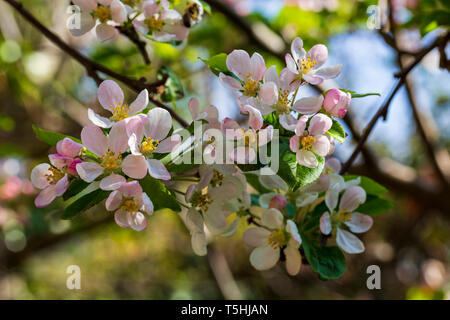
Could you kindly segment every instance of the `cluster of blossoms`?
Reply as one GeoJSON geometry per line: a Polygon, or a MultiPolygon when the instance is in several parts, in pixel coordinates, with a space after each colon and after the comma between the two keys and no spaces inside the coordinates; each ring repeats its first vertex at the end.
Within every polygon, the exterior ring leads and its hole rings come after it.
{"type": "Polygon", "coordinates": [[[81,10],[71,17],[69,24],[69,29],[74,36],[80,36],[85,34],[95,28],[97,38],[101,41],[110,40],[116,38],[121,30],[128,31],[139,32],[145,37],[161,42],[182,41],[187,38],[190,28],[201,20],[204,13],[203,5],[197,0],[182,0],[180,1],[160,0],[73,0],[74,4],[81,10]]]}
{"type": "MultiPolygon", "coordinates": [[[[254,248],[250,255],[250,262],[258,271],[273,268],[281,260],[285,262],[287,272],[293,276],[300,271],[303,253],[311,264],[311,243],[328,238],[344,251],[351,254],[364,252],[364,244],[353,234],[367,231],[372,225],[372,218],[357,210],[366,202],[367,196],[359,178],[347,178],[340,175],[340,161],[329,156],[334,152],[334,135],[331,130],[346,113],[352,96],[343,90],[333,89],[317,97],[299,97],[299,89],[306,84],[320,84],[323,80],[336,77],[341,71],[341,66],[324,66],[328,53],[325,45],[316,45],[306,52],[300,38],[292,42],[292,53],[286,55],[286,67],[278,74],[274,66],[267,68],[261,55],[255,53],[250,57],[246,51],[234,50],[226,59],[227,70],[220,74],[220,80],[231,89],[247,121],[241,123],[229,118],[219,119],[217,107],[210,105],[201,110],[198,101],[192,98],[187,106],[194,122],[185,130],[173,131],[171,113],[161,108],[148,109],[149,98],[146,90],[142,91],[130,105],[125,104],[123,91],[114,81],[106,80],[98,88],[98,99],[101,106],[112,114],[107,118],[89,109],[88,115],[92,124],[83,128],[80,142],[73,138],[65,138],[56,144],[56,153],[49,156],[50,164],[41,164],[32,169],[31,178],[33,185],[42,190],[35,202],[38,207],[45,206],[66,192],[73,182],[83,180],[89,187],[85,189],[105,191],[106,209],[115,212],[115,221],[121,227],[142,231],[148,226],[145,214],[152,215],[155,209],[177,208],[191,235],[192,248],[196,254],[205,255],[210,236],[230,237],[239,232],[243,221],[252,226],[243,233],[243,242],[254,248]],[[279,147],[276,141],[287,146],[276,159],[271,158],[270,162],[289,162],[287,167],[295,169],[294,184],[285,169],[275,173],[262,164],[261,149],[279,147]],[[182,157],[192,160],[200,149],[201,162],[176,162],[182,157]],[[306,184],[302,179],[307,173],[312,177],[306,184]],[[201,129],[201,138],[196,135],[196,123],[201,129]],[[160,199],[162,191],[165,199],[160,199]]],[[[82,190],[75,201],[83,201],[84,195],[82,190]]]]}

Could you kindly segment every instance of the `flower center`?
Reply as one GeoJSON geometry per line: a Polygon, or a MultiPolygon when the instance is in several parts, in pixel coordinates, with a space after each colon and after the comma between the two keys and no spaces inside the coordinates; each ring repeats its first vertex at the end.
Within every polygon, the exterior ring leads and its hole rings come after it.
{"type": "Polygon", "coordinates": [[[290,110],[290,105],[292,101],[289,98],[290,91],[286,89],[279,89],[278,101],[275,107],[277,113],[279,114],[288,113],[290,110]]]}
{"type": "Polygon", "coordinates": [[[249,146],[254,144],[256,141],[256,137],[255,133],[251,130],[246,130],[242,128],[241,129],[244,134],[243,141],[245,145],[245,146],[249,146]]]}
{"type": "Polygon", "coordinates": [[[196,207],[198,207],[204,210],[208,210],[208,207],[212,202],[210,195],[208,193],[196,192],[195,192],[191,200],[192,205],[196,207]]]}
{"type": "Polygon", "coordinates": [[[157,148],[159,144],[159,140],[154,140],[151,138],[145,138],[141,145],[141,151],[144,155],[148,155],[152,153],[153,151],[157,150],[157,148]]]}
{"type": "Polygon", "coordinates": [[[151,17],[150,19],[147,19],[144,21],[150,31],[161,31],[164,25],[164,21],[160,19],[155,17],[151,17]]]}
{"type": "Polygon", "coordinates": [[[269,245],[274,249],[283,247],[287,244],[288,236],[284,230],[280,227],[278,229],[270,233],[268,240],[269,245]]]}
{"type": "Polygon", "coordinates": [[[301,60],[301,65],[302,73],[307,74],[305,73],[309,73],[310,70],[314,68],[317,63],[317,62],[314,58],[312,61],[310,56],[306,57],[303,57],[301,60]]]}
{"type": "Polygon", "coordinates": [[[243,85],[244,90],[244,94],[245,96],[256,97],[259,91],[260,85],[260,83],[252,78],[252,74],[250,73],[244,78],[246,79],[243,85]]]}
{"type": "Polygon", "coordinates": [[[122,203],[121,207],[119,208],[121,209],[128,212],[137,212],[139,209],[138,201],[132,198],[126,198],[122,203]]]}
{"type": "Polygon", "coordinates": [[[105,168],[111,170],[119,169],[122,161],[122,157],[121,154],[115,155],[115,152],[111,151],[107,151],[100,159],[101,160],[100,165],[105,168]]]}
{"type": "Polygon", "coordinates": [[[45,174],[46,179],[50,184],[54,184],[62,178],[64,177],[64,173],[57,169],[53,167],[50,167],[49,170],[50,172],[47,174],[45,174]]]}
{"type": "Polygon", "coordinates": [[[107,21],[112,19],[111,12],[109,7],[101,6],[103,5],[98,5],[98,6],[92,13],[93,17],[97,19],[102,23],[106,23],[107,21]]]}
{"type": "Polygon", "coordinates": [[[125,104],[121,105],[120,105],[113,108],[111,107],[113,114],[110,119],[115,122],[120,121],[129,117],[128,113],[130,109],[130,107],[125,104]]]}
{"type": "Polygon", "coordinates": [[[214,170],[213,177],[211,181],[212,185],[215,186],[219,185],[220,187],[223,183],[224,175],[219,172],[216,170],[214,170]]]}
{"type": "Polygon", "coordinates": [[[344,208],[337,213],[337,219],[341,222],[346,222],[350,221],[352,216],[352,212],[349,212],[344,208]]]}
{"type": "Polygon", "coordinates": [[[314,137],[308,135],[301,138],[301,145],[302,149],[309,151],[311,151],[313,145],[316,141],[314,137]]]}

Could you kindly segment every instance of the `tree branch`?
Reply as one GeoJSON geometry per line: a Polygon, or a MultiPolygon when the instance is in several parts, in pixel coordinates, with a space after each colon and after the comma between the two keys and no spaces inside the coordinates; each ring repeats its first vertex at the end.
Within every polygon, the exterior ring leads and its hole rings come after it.
{"type": "MultiPolygon", "coordinates": [[[[156,92],[157,88],[162,85],[158,82],[154,83],[150,83],[125,76],[116,72],[93,61],[81,54],[66,43],[58,36],[43,25],[29,12],[23,7],[22,3],[15,0],[3,0],[10,5],[26,20],[38,30],[47,38],[63,51],[65,52],[84,66],[89,76],[93,77],[96,82],[101,81],[101,78],[97,75],[97,71],[103,73],[123,83],[130,88],[137,92],[147,89],[151,94],[156,92]]],[[[151,95],[150,101],[159,107],[166,109],[172,116],[172,117],[184,127],[188,125],[186,121],[179,116],[173,109],[158,101],[155,97],[151,95]]]]}

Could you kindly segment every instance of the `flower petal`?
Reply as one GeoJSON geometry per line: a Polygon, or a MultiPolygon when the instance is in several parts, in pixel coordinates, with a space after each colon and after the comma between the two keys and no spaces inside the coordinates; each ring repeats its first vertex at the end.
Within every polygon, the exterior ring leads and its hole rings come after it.
{"type": "Polygon", "coordinates": [[[200,256],[203,256],[207,254],[207,242],[206,237],[204,232],[195,232],[192,234],[191,241],[192,248],[194,252],[194,253],[200,256]]]}
{"type": "Polygon", "coordinates": [[[203,219],[201,215],[196,209],[192,208],[190,208],[187,213],[186,216],[186,225],[190,232],[203,232],[204,228],[204,226],[203,219]]]}
{"type": "Polygon", "coordinates": [[[123,210],[117,210],[114,215],[115,221],[117,224],[118,225],[123,228],[128,228],[130,227],[129,223],[128,216],[130,213],[123,210]]]}
{"type": "Polygon", "coordinates": [[[324,114],[316,114],[311,118],[310,123],[308,128],[308,132],[312,135],[322,135],[326,133],[331,127],[332,126],[332,122],[331,118],[324,114]]]}
{"type": "Polygon", "coordinates": [[[128,219],[128,223],[131,228],[136,231],[142,231],[146,229],[147,225],[147,221],[144,215],[140,212],[131,212],[133,213],[129,213],[127,219],[128,219]]]}
{"type": "Polygon", "coordinates": [[[37,189],[42,189],[46,188],[49,184],[49,182],[46,175],[51,174],[50,170],[49,170],[51,166],[47,163],[43,163],[34,167],[31,173],[31,181],[34,187],[39,188],[37,189]]]}
{"type": "Polygon", "coordinates": [[[141,91],[138,96],[134,102],[130,104],[129,108],[129,116],[134,115],[140,112],[146,108],[149,102],[149,95],[147,89],[146,89],[142,91],[141,91]]]}
{"type": "Polygon", "coordinates": [[[287,68],[292,72],[298,74],[297,65],[294,59],[291,55],[292,54],[287,53],[285,56],[285,60],[287,68]]]}
{"type": "Polygon", "coordinates": [[[140,179],[144,178],[147,174],[147,162],[144,156],[131,154],[132,155],[129,155],[123,160],[122,165],[122,170],[127,176],[132,178],[135,179],[140,179]]]}
{"type": "Polygon", "coordinates": [[[60,196],[66,192],[69,184],[68,177],[67,173],[66,175],[65,173],[64,177],[59,180],[55,185],[55,190],[56,196],[60,196]]]}
{"type": "Polygon", "coordinates": [[[277,228],[282,226],[283,224],[283,216],[282,214],[279,210],[272,208],[265,210],[261,218],[261,221],[263,225],[271,229],[277,229],[277,228]]]}
{"type": "Polygon", "coordinates": [[[108,211],[113,211],[117,209],[121,203],[122,201],[122,196],[120,192],[116,190],[110,193],[105,203],[105,206],[108,211]]]}
{"type": "Polygon", "coordinates": [[[311,168],[316,168],[318,165],[318,161],[316,157],[311,151],[303,150],[298,150],[296,154],[296,158],[298,163],[301,165],[311,168]]]}
{"type": "Polygon", "coordinates": [[[148,112],[148,121],[145,125],[145,130],[146,136],[152,138],[152,139],[161,141],[166,138],[169,132],[172,127],[172,118],[170,114],[167,110],[158,107],[153,109],[148,112]]]}
{"type": "Polygon", "coordinates": [[[253,250],[250,256],[250,262],[252,266],[256,269],[261,271],[270,269],[275,266],[279,259],[280,255],[280,249],[278,248],[275,249],[268,245],[264,247],[258,247],[253,250]]]}
{"type": "Polygon", "coordinates": [[[134,180],[134,181],[127,182],[122,184],[119,189],[120,192],[126,197],[137,197],[141,195],[143,191],[141,186],[140,186],[139,182],[134,180]]]}
{"type": "Polygon", "coordinates": [[[157,150],[153,151],[156,153],[167,153],[171,152],[181,144],[181,137],[179,134],[175,134],[165,139],[158,145],[157,150]]]}
{"type": "Polygon", "coordinates": [[[80,151],[83,146],[79,143],[75,142],[69,138],[64,138],[64,139],[57,142],[56,148],[57,152],[61,155],[69,157],[74,158],[78,155],[80,151]]]}
{"type": "Polygon", "coordinates": [[[76,13],[71,16],[67,22],[68,27],[71,34],[76,37],[82,36],[94,28],[96,24],[96,22],[93,18],[89,12],[82,11],[81,13],[76,13]]]}
{"type": "Polygon", "coordinates": [[[99,176],[103,173],[104,169],[99,164],[92,162],[83,162],[76,165],[76,170],[81,179],[89,183],[93,181],[99,176]]]}
{"type": "Polygon", "coordinates": [[[314,67],[316,69],[320,68],[326,61],[328,57],[328,50],[326,46],[322,44],[317,44],[319,45],[315,45],[308,51],[307,55],[311,57],[311,61],[312,60],[317,62],[314,67]]]}
{"type": "Polygon", "coordinates": [[[52,184],[43,189],[35,199],[34,203],[36,207],[41,208],[49,205],[56,197],[56,185],[52,184]]]}
{"type": "Polygon", "coordinates": [[[291,52],[295,61],[299,61],[300,60],[304,57],[306,53],[303,47],[303,42],[301,38],[297,37],[292,41],[291,46],[291,52]]]}
{"type": "Polygon", "coordinates": [[[341,249],[347,253],[352,254],[356,254],[364,252],[365,248],[364,245],[360,239],[351,233],[345,230],[338,228],[337,230],[337,234],[336,241],[338,245],[341,249]]]}
{"type": "Polygon", "coordinates": [[[315,136],[315,141],[313,144],[313,151],[320,156],[326,157],[329,152],[330,148],[330,143],[329,139],[326,136],[322,135],[318,135],[320,136],[315,136]]]}
{"type": "Polygon", "coordinates": [[[115,27],[107,24],[101,24],[97,25],[96,30],[97,37],[100,42],[104,42],[110,40],[112,40],[118,36],[119,32],[115,27]]]}
{"type": "Polygon", "coordinates": [[[268,238],[271,232],[264,228],[258,227],[254,227],[248,229],[243,233],[242,238],[245,244],[251,247],[262,247],[267,245],[268,243],[268,238]]]}
{"type": "Polygon", "coordinates": [[[278,99],[278,89],[275,83],[273,82],[267,82],[269,83],[264,83],[260,88],[259,95],[261,102],[265,105],[271,105],[275,104],[278,99]]]}
{"type": "Polygon", "coordinates": [[[152,177],[157,179],[164,180],[170,180],[171,176],[162,162],[158,160],[154,159],[148,159],[147,161],[147,165],[149,173],[152,177]]]}
{"type": "Polygon", "coordinates": [[[95,154],[100,157],[106,153],[108,149],[107,139],[102,131],[98,126],[90,125],[83,128],[81,132],[81,139],[82,143],[87,149],[95,154]]]}
{"type": "Polygon", "coordinates": [[[250,57],[246,51],[242,50],[234,50],[227,56],[226,63],[228,69],[241,79],[245,78],[250,72],[250,68],[251,64],[250,57]]]}
{"type": "Polygon", "coordinates": [[[356,209],[360,205],[366,201],[366,193],[364,189],[358,186],[352,186],[347,189],[344,193],[342,197],[339,205],[339,209],[342,210],[346,210],[347,212],[351,212],[356,209]]]}
{"type": "Polygon", "coordinates": [[[230,155],[229,155],[232,160],[239,164],[247,164],[253,162],[256,158],[256,153],[254,149],[249,147],[241,146],[236,148],[235,148],[230,155]]]}
{"type": "Polygon", "coordinates": [[[289,275],[293,276],[297,275],[300,270],[302,263],[302,259],[299,251],[296,247],[288,246],[284,249],[284,253],[286,257],[286,269],[289,275]]]}
{"type": "Polygon", "coordinates": [[[127,20],[127,12],[126,8],[122,2],[118,0],[113,0],[111,3],[110,7],[112,19],[115,23],[121,24],[127,20]]]}
{"type": "Polygon", "coordinates": [[[304,132],[307,124],[308,118],[307,116],[301,116],[298,120],[296,124],[295,130],[295,134],[298,136],[304,135],[303,134],[304,132]]]}
{"type": "Polygon", "coordinates": [[[373,221],[372,217],[367,215],[356,212],[354,212],[351,217],[351,220],[345,223],[353,233],[362,233],[368,231],[372,226],[373,225],[373,221]]]}
{"type": "Polygon", "coordinates": [[[329,66],[321,68],[314,73],[314,75],[320,77],[324,79],[331,79],[336,77],[341,73],[342,69],[342,65],[340,63],[339,65],[329,66]]]}
{"type": "Polygon", "coordinates": [[[293,109],[302,114],[310,114],[318,112],[321,109],[322,105],[324,99],[322,95],[317,96],[319,97],[310,97],[302,98],[296,101],[293,106],[293,109]]]}
{"type": "Polygon", "coordinates": [[[152,215],[154,210],[154,206],[152,201],[151,200],[145,192],[143,192],[142,195],[142,200],[143,204],[141,210],[142,210],[148,214],[148,215],[152,215]]]}
{"type": "Polygon", "coordinates": [[[300,146],[300,137],[296,135],[295,135],[290,138],[290,149],[291,151],[296,153],[299,150],[300,146]]]}
{"type": "Polygon", "coordinates": [[[124,183],[126,182],[126,180],[123,176],[116,174],[112,174],[100,180],[100,186],[99,184],[100,189],[109,191],[116,190],[124,183]]]}
{"type": "Polygon", "coordinates": [[[263,122],[263,118],[261,112],[257,109],[253,107],[250,105],[245,105],[243,109],[249,113],[249,126],[255,130],[259,130],[262,126],[263,122]]]}
{"type": "Polygon", "coordinates": [[[276,196],[277,194],[273,192],[269,193],[267,193],[260,195],[259,200],[260,201],[258,201],[261,206],[261,207],[265,208],[269,208],[270,200],[271,202],[272,198],[276,196]]]}
{"type": "Polygon", "coordinates": [[[281,114],[279,117],[281,126],[285,129],[291,131],[295,131],[297,120],[295,117],[290,114],[281,114]]]}
{"type": "Polygon", "coordinates": [[[115,123],[111,129],[108,136],[108,149],[116,153],[115,154],[116,156],[125,152],[128,148],[128,136],[126,130],[126,123],[125,121],[121,121],[116,123],[115,123]]]}
{"type": "Polygon", "coordinates": [[[241,90],[243,89],[241,83],[236,79],[230,76],[225,75],[222,73],[220,73],[219,78],[219,79],[223,84],[231,89],[237,90],[241,90]]]}
{"type": "Polygon", "coordinates": [[[266,67],[264,59],[260,54],[255,52],[252,56],[250,60],[250,71],[252,75],[252,79],[258,81],[262,80],[265,72],[266,71],[266,67]]]}
{"type": "Polygon", "coordinates": [[[329,212],[324,212],[321,217],[320,220],[320,229],[323,235],[328,235],[331,233],[331,229],[332,229],[330,216],[329,212]]]}

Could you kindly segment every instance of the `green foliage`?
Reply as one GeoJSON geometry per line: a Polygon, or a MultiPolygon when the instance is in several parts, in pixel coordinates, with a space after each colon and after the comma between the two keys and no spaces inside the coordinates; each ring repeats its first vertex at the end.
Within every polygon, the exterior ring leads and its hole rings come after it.
{"type": "Polygon", "coordinates": [[[171,69],[164,65],[158,72],[157,77],[158,80],[167,79],[165,84],[163,93],[159,94],[163,102],[170,102],[178,100],[184,97],[184,92],[182,84],[175,73],[171,69]]]}
{"type": "Polygon", "coordinates": [[[372,195],[368,195],[367,198],[366,202],[358,207],[355,211],[365,214],[370,215],[377,215],[385,212],[392,208],[393,208],[393,203],[389,200],[377,197],[377,196],[372,195]]]}
{"type": "Polygon", "coordinates": [[[326,205],[325,201],[323,201],[315,207],[311,212],[307,213],[307,214],[303,220],[301,226],[302,230],[307,231],[314,229],[318,227],[320,222],[320,219],[323,213],[329,210],[326,205]]]}
{"type": "Polygon", "coordinates": [[[325,161],[324,157],[319,156],[315,155],[319,163],[316,168],[309,168],[298,164],[296,158],[296,154],[292,152],[289,147],[289,140],[285,138],[280,138],[280,154],[279,169],[278,174],[289,186],[294,191],[299,188],[307,185],[313,182],[320,176],[322,172],[324,167],[325,161]]]}
{"type": "Polygon", "coordinates": [[[385,187],[379,184],[373,180],[369,178],[364,176],[350,175],[345,175],[343,177],[345,181],[353,180],[359,178],[361,182],[360,182],[359,186],[363,188],[366,192],[367,194],[371,195],[380,196],[385,195],[388,191],[385,187]]]}
{"type": "Polygon", "coordinates": [[[77,195],[82,191],[87,188],[90,184],[86,182],[81,179],[75,179],[71,181],[66,192],[65,192],[63,196],[63,200],[67,200],[72,197],[77,195]]]}
{"type": "Polygon", "coordinates": [[[333,123],[331,128],[330,129],[327,133],[328,134],[337,140],[342,143],[345,141],[346,135],[345,131],[342,126],[337,120],[333,119],[333,123]]]}
{"type": "Polygon", "coordinates": [[[170,209],[177,212],[181,211],[181,208],[172,192],[168,190],[166,186],[160,181],[149,176],[146,176],[145,178],[139,181],[141,186],[143,190],[149,197],[152,201],[154,206],[154,211],[166,208],[170,209]]]}
{"type": "Polygon", "coordinates": [[[259,176],[255,174],[247,173],[245,174],[247,182],[247,183],[251,185],[253,188],[261,194],[262,194],[270,192],[270,190],[266,188],[261,184],[259,180],[259,176]]]}
{"type": "Polygon", "coordinates": [[[57,142],[64,139],[66,137],[71,139],[76,142],[80,143],[82,142],[78,139],[70,136],[42,129],[34,125],[32,127],[38,139],[45,143],[46,143],[52,146],[56,146],[57,142]]]}
{"type": "Polygon", "coordinates": [[[94,206],[107,198],[109,194],[109,192],[101,190],[102,189],[97,189],[81,197],[75,201],[65,208],[63,213],[61,217],[63,219],[71,219],[78,214],[83,212],[94,206]]]}
{"type": "Polygon", "coordinates": [[[221,73],[223,73],[230,76],[233,76],[233,73],[230,72],[226,64],[227,54],[223,53],[214,56],[207,60],[205,59],[200,58],[210,69],[214,74],[218,76],[221,73]]]}
{"type": "Polygon", "coordinates": [[[337,246],[331,246],[327,247],[318,245],[313,239],[308,238],[306,234],[300,231],[300,234],[305,255],[312,269],[319,274],[320,278],[326,280],[340,278],[344,273],[346,269],[346,265],[345,256],[337,246]]]}

